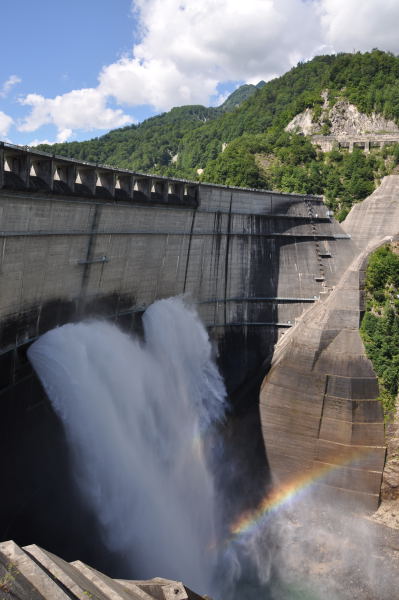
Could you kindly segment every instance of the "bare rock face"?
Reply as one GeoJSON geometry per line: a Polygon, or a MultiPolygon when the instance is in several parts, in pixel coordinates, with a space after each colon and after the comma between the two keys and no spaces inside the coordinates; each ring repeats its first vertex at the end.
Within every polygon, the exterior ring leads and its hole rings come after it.
{"type": "Polygon", "coordinates": [[[399,398],[398,396],[393,423],[386,424],[386,430],[387,456],[383,476],[381,491],[381,503],[378,509],[371,518],[375,521],[392,529],[399,530],[399,398]]]}
{"type": "Polygon", "coordinates": [[[314,119],[314,113],[313,109],[309,108],[295,116],[285,128],[286,131],[301,133],[305,135],[312,135],[319,134],[324,124],[330,122],[330,133],[335,136],[358,135],[373,133],[395,133],[399,132],[399,128],[395,122],[387,120],[381,115],[376,113],[369,115],[360,112],[354,105],[343,99],[336,102],[332,108],[329,108],[327,92],[325,90],[321,95],[324,101],[322,114],[319,119],[314,119]]]}
{"type": "Polygon", "coordinates": [[[320,131],[321,125],[318,121],[313,121],[313,110],[310,108],[306,108],[303,112],[296,115],[285,128],[285,131],[295,133],[301,133],[305,135],[312,135],[320,131]]]}
{"type": "Polygon", "coordinates": [[[387,452],[387,458],[385,466],[381,491],[382,499],[399,500],[399,400],[396,406],[394,421],[386,426],[387,452]]]}
{"type": "Polygon", "coordinates": [[[395,133],[399,131],[398,126],[392,121],[386,120],[382,115],[375,113],[368,115],[360,112],[357,107],[345,100],[342,100],[337,102],[329,112],[329,118],[331,122],[331,133],[334,135],[355,135],[371,133],[395,133]]]}

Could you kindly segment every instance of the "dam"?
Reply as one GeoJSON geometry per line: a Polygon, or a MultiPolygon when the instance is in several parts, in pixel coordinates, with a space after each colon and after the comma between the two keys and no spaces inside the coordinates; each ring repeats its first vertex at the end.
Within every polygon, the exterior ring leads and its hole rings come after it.
{"type": "Polygon", "coordinates": [[[1,197],[2,223],[0,233],[2,241],[1,348],[3,359],[4,388],[18,380],[18,354],[23,355],[23,347],[49,328],[83,316],[105,316],[130,327],[138,322],[144,309],[156,299],[185,293],[191,295],[205,324],[221,347],[242,347],[241,339],[247,340],[239,357],[231,351],[221,353],[223,369],[229,371],[229,389],[238,389],[248,374],[267,359],[279,335],[289,329],[304,309],[336,284],[348,259],[349,237],[329,216],[321,198],[223,187],[120,172],[114,169],[75,162],[5,145],[2,149],[1,197]]]}
{"type": "Polygon", "coordinates": [[[0,323],[1,398],[3,409],[1,432],[4,489],[0,503],[0,528],[2,540],[14,539],[19,545],[39,544],[69,560],[80,550],[82,558],[105,570],[111,568],[92,547],[101,544],[94,521],[76,496],[62,428],[27,358],[27,349],[38,337],[57,326],[90,318],[105,319],[116,323],[125,331],[141,334],[143,312],[156,300],[185,293],[193,302],[212,340],[232,404],[233,442],[239,439],[258,478],[266,472],[282,480],[301,469],[337,465],[320,488],[370,510],[377,507],[385,456],[383,415],[378,400],[378,383],[359,337],[358,328],[363,309],[362,281],[369,251],[395,233],[396,203],[389,212],[378,210],[385,190],[388,199],[397,194],[396,179],[386,178],[383,192],[341,226],[333,219],[321,197],[221,186],[144,174],[73,160],[3,143],[0,147],[0,212],[1,216],[0,323]],[[86,533],[83,540],[79,524],[85,519],[86,533]],[[258,389],[265,376],[259,410],[258,389]],[[258,453],[264,457],[262,466],[255,465],[258,453]]]}

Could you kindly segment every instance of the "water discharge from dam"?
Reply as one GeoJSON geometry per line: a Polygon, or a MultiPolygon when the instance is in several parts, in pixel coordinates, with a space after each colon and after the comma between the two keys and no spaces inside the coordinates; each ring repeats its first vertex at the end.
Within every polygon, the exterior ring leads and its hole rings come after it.
{"type": "Polygon", "coordinates": [[[160,576],[183,581],[196,590],[211,593],[213,588],[213,576],[217,562],[218,513],[211,464],[217,452],[212,435],[215,425],[224,418],[226,407],[224,383],[212,358],[212,348],[206,331],[195,312],[179,298],[158,301],[148,308],[143,317],[144,341],[130,337],[111,324],[101,321],[69,324],[46,333],[29,349],[29,357],[43,384],[56,412],[62,420],[72,455],[72,466],[81,493],[99,521],[106,546],[124,557],[135,574],[142,578],[160,576]]]}
{"type": "Polygon", "coordinates": [[[227,405],[225,387],[212,356],[212,347],[206,331],[195,312],[180,297],[155,302],[143,315],[144,340],[133,338],[106,321],[91,321],[65,325],[43,335],[29,350],[29,356],[64,427],[71,456],[71,465],[80,493],[99,523],[104,545],[124,563],[124,578],[151,578],[157,576],[182,581],[198,592],[209,594],[216,600],[295,600],[306,598],[336,600],[388,600],[399,584],[398,578],[393,578],[389,555],[377,564],[374,556],[377,548],[372,528],[362,519],[355,519],[338,508],[312,501],[311,477],[301,473],[286,489],[266,490],[266,495],[255,510],[241,510],[248,490],[242,485],[223,489],[219,472],[229,472],[234,480],[238,468],[226,450],[220,431],[226,418],[227,405]],[[233,519],[228,507],[237,502],[240,506],[233,519]]]}

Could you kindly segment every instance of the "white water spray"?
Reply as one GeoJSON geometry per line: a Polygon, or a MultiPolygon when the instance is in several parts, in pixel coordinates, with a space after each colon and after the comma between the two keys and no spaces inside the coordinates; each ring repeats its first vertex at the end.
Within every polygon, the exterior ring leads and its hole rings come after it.
{"type": "Polygon", "coordinates": [[[111,549],[122,553],[130,560],[136,574],[143,578],[161,576],[184,581],[198,591],[212,592],[212,573],[218,560],[210,548],[215,540],[217,526],[214,483],[204,455],[203,443],[213,424],[223,418],[225,407],[225,387],[211,356],[211,346],[206,332],[195,312],[179,298],[157,301],[145,313],[143,319],[145,342],[133,339],[108,322],[96,321],[65,325],[47,333],[30,347],[29,357],[42,382],[57,413],[62,420],[73,457],[73,466],[81,492],[101,523],[105,542],[111,549]]]}

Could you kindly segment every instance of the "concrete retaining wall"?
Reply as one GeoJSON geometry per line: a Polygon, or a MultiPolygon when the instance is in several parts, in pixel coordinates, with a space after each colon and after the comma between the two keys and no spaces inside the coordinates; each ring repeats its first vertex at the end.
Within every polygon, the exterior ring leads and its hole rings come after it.
{"type": "Polygon", "coordinates": [[[343,279],[325,301],[312,306],[277,348],[272,367],[262,386],[260,407],[263,432],[272,473],[281,481],[295,479],[299,475],[313,479],[319,484],[318,491],[327,498],[344,499],[354,507],[375,510],[378,506],[382,472],[385,458],[383,413],[378,397],[378,383],[371,363],[367,358],[358,330],[364,301],[360,292],[363,270],[358,261],[348,269],[343,279]]]}

